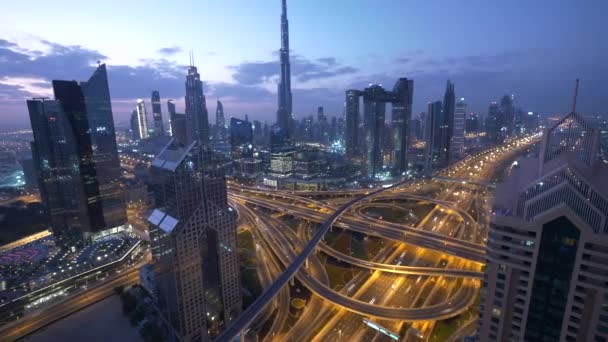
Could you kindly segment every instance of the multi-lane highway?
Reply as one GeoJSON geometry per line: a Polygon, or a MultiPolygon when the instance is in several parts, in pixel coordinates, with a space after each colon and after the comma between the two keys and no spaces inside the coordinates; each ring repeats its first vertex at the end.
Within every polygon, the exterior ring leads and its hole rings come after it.
{"type": "Polygon", "coordinates": [[[0,327],[0,332],[1,340],[12,341],[19,339],[60,319],[114,294],[114,288],[121,286],[127,287],[138,282],[139,278],[138,265],[130,268],[126,271],[110,276],[103,281],[84,288],[75,293],[71,294],[63,300],[55,304],[47,306],[29,314],[19,320],[6,324],[0,327]]]}

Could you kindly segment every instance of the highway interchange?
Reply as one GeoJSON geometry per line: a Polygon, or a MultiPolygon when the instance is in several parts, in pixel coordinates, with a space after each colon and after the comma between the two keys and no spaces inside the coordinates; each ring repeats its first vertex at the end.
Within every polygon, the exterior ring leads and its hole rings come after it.
{"type": "Polygon", "coordinates": [[[530,136],[470,156],[440,172],[434,178],[400,182],[377,189],[361,189],[346,191],[307,192],[270,190],[230,183],[230,201],[253,236],[258,262],[258,274],[266,291],[217,340],[228,340],[243,332],[245,339],[285,340],[296,337],[300,340],[324,341],[329,340],[425,340],[431,337],[435,324],[439,321],[468,313],[477,298],[485,255],[485,243],[492,192],[488,182],[511,163],[515,156],[522,153],[532,144],[538,141],[538,136],[530,136]],[[431,203],[433,207],[414,224],[405,224],[366,215],[361,208],[401,206],[405,201],[431,203]],[[335,234],[357,234],[381,242],[382,247],[374,256],[364,259],[333,247],[325,238],[331,229],[335,234]],[[286,283],[294,284],[293,277],[313,294],[295,320],[289,306],[292,299],[286,283]],[[329,258],[348,265],[357,272],[344,284],[331,284],[325,264],[329,258]],[[272,320],[270,331],[260,330],[261,318],[272,320]],[[364,317],[372,324],[364,324],[364,317]]]}

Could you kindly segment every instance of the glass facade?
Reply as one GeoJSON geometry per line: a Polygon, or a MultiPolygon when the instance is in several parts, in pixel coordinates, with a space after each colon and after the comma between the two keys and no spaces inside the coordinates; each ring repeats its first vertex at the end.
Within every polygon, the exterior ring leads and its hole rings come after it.
{"type": "Polygon", "coordinates": [[[27,102],[34,134],[33,151],[35,165],[41,176],[39,183],[44,203],[51,216],[51,226],[58,237],[67,230],[85,232],[90,236],[96,233],[123,225],[126,221],[126,213],[123,193],[119,180],[121,174],[116,143],[113,119],[105,66],[101,64],[88,81],[79,83],[75,81],[52,81],[56,101],[32,100],[27,102]]]}
{"type": "Polygon", "coordinates": [[[186,79],[186,94],[185,98],[186,124],[186,132],[187,144],[199,139],[204,144],[208,144],[209,138],[208,112],[207,110],[205,97],[203,93],[203,85],[196,67],[192,65],[188,67],[188,71],[186,79]]]}
{"type": "Polygon", "coordinates": [[[568,296],[572,274],[575,263],[580,232],[576,226],[563,216],[543,225],[543,229],[538,255],[525,333],[525,339],[531,341],[558,341],[560,337],[568,296]]]}
{"type": "Polygon", "coordinates": [[[253,157],[253,128],[250,122],[234,118],[231,118],[230,123],[230,139],[232,150],[232,158],[237,159],[245,157],[253,157]]]}

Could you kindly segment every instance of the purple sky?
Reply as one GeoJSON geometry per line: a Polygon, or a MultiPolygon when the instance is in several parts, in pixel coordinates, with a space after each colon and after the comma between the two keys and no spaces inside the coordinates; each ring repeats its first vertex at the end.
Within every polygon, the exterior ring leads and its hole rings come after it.
{"type": "MultiPolygon", "coordinates": [[[[391,88],[398,77],[413,78],[415,83],[414,112],[424,111],[427,102],[442,98],[447,78],[455,81],[457,97],[466,97],[470,110],[485,114],[489,103],[506,93],[514,94],[517,106],[547,114],[563,113],[570,107],[574,78],[581,78],[579,109],[583,114],[608,113],[608,47],[604,17],[608,10],[608,0],[575,1],[559,0],[469,1],[321,0],[288,2],[292,56],[292,77],[295,117],[314,114],[317,106],[325,106],[329,115],[341,114],[346,88],[362,88],[373,82],[391,88]]],[[[56,0],[51,4],[41,1],[11,1],[1,6],[6,15],[0,23],[0,129],[29,127],[25,98],[50,94],[50,79],[87,79],[98,59],[107,62],[116,123],[123,126],[137,98],[144,98],[149,103],[150,91],[158,89],[164,102],[168,97],[178,100],[178,110],[183,111],[184,77],[189,49],[194,50],[195,60],[204,81],[209,112],[214,114],[216,98],[222,99],[228,117],[249,114],[250,118],[275,121],[278,62],[280,1],[192,1],[180,0],[169,2],[108,0],[94,5],[77,0],[56,0]]]]}

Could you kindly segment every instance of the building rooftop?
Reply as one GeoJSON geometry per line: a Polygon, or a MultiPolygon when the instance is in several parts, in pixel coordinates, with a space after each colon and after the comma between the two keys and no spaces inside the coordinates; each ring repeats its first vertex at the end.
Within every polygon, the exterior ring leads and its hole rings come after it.
{"type": "Polygon", "coordinates": [[[152,163],[152,167],[153,166],[169,170],[170,171],[174,171],[190,152],[196,144],[196,142],[192,142],[189,146],[186,147],[180,144],[173,138],[161,151],[155,158],[152,163]]]}
{"type": "Polygon", "coordinates": [[[148,218],[148,222],[158,227],[167,234],[170,234],[175,228],[179,222],[177,219],[166,213],[158,209],[154,209],[148,218]]]}
{"type": "Polygon", "coordinates": [[[516,216],[527,221],[532,220],[546,211],[561,205],[566,205],[579,215],[594,231],[608,233],[608,181],[607,183],[608,165],[598,161],[596,130],[575,113],[571,113],[545,132],[539,156],[520,158],[511,168],[509,178],[497,186],[495,194],[494,215],[501,216],[516,216]]]}

